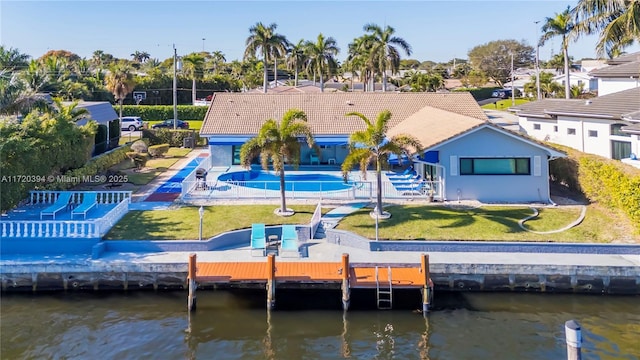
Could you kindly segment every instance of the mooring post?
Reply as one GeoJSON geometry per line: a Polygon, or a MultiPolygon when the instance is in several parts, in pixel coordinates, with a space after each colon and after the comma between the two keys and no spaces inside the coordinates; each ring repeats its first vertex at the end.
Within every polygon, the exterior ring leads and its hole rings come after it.
{"type": "Polygon", "coordinates": [[[196,311],[196,290],[197,286],[196,281],[196,254],[189,254],[188,273],[188,311],[196,311]]]}
{"type": "Polygon", "coordinates": [[[430,278],[429,259],[429,254],[421,254],[421,271],[424,276],[423,294],[422,314],[426,316],[429,311],[430,306],[431,290],[432,292],[431,285],[432,283],[430,278]]]}
{"type": "Polygon", "coordinates": [[[349,253],[342,253],[342,266],[341,270],[342,272],[342,298],[343,310],[348,310],[350,302],[350,289],[349,278],[350,274],[349,261],[349,253]]]}
{"type": "Polygon", "coordinates": [[[565,335],[567,350],[567,360],[581,360],[581,345],[582,341],[580,325],[574,320],[570,320],[565,323],[565,335]]]}
{"type": "Polygon", "coordinates": [[[272,310],[275,306],[275,274],[276,270],[275,265],[275,254],[269,254],[267,258],[267,309],[272,310]]]}

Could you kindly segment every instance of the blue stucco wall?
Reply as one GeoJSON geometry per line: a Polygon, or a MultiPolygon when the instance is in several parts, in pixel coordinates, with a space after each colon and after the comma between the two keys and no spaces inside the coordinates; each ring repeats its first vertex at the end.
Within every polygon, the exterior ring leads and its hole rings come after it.
{"type": "Polygon", "coordinates": [[[489,127],[485,127],[460,138],[432,149],[440,151],[440,164],[446,168],[445,179],[445,198],[450,201],[461,200],[476,200],[488,203],[494,202],[509,203],[536,202],[548,202],[549,196],[548,164],[547,155],[545,150],[521,140],[520,138],[507,135],[489,127]],[[483,157],[530,157],[531,175],[460,175],[459,162],[460,157],[470,157],[474,158],[483,157]],[[534,176],[534,156],[541,156],[541,171],[540,176],[534,176]],[[458,175],[451,175],[450,156],[457,156],[458,167],[458,175]]]}

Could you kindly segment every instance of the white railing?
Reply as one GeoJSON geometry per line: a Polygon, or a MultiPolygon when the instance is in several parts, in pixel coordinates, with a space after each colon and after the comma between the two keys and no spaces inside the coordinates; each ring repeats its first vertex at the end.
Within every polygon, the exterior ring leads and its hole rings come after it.
{"type": "Polygon", "coordinates": [[[212,158],[210,154],[200,162],[193,170],[189,175],[185,177],[181,184],[181,198],[188,197],[188,194],[194,190],[198,184],[198,182],[196,179],[196,172],[198,168],[202,168],[208,171],[212,168],[212,158]]]}
{"type": "MultiPolygon", "coordinates": [[[[0,234],[2,238],[43,237],[88,238],[98,238],[104,236],[128,211],[131,198],[131,191],[119,191],[89,192],[73,191],[71,202],[80,203],[80,194],[89,193],[97,193],[97,201],[100,206],[107,206],[111,204],[117,204],[100,218],[87,220],[0,220],[0,234]]],[[[54,203],[61,191],[31,191],[30,200],[32,205],[44,205],[54,203]]]]}
{"type": "Polygon", "coordinates": [[[38,237],[60,237],[83,238],[89,238],[100,237],[105,234],[101,235],[98,229],[98,224],[94,221],[63,221],[49,220],[41,221],[19,220],[13,220],[9,221],[0,221],[0,233],[3,238],[38,237]]]}
{"type": "Polygon", "coordinates": [[[322,214],[322,212],[321,203],[318,203],[310,221],[310,238],[313,239],[316,232],[321,222],[322,214]]]}
{"type": "Polygon", "coordinates": [[[70,202],[76,204],[81,203],[81,194],[93,193],[97,193],[97,203],[102,204],[106,204],[119,203],[126,200],[130,203],[132,191],[30,191],[29,200],[29,204],[33,205],[42,204],[50,204],[54,203],[60,194],[64,192],[68,192],[72,193],[70,202]]]}

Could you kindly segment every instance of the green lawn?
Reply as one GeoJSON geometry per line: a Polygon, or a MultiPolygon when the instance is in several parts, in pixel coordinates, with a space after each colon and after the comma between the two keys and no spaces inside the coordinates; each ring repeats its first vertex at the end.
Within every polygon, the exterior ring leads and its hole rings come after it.
{"type": "MultiPolygon", "coordinates": [[[[143,172],[135,172],[131,171],[127,174],[129,182],[135,185],[146,185],[157,176],[161,173],[165,171],[179,160],[187,155],[192,149],[178,148],[170,148],[163,158],[156,158],[148,160],[145,167],[148,168],[143,172]]],[[[130,169],[133,167],[131,160],[127,159],[112,168],[114,170],[121,170],[130,169]]]]}
{"type": "MultiPolygon", "coordinates": [[[[465,209],[440,206],[400,205],[386,208],[392,215],[391,219],[379,221],[379,239],[409,239],[509,241],[534,241],[607,243],[627,235],[623,229],[603,226],[600,224],[613,223],[619,219],[612,219],[609,214],[592,206],[588,208],[586,219],[578,226],[563,232],[554,234],[540,235],[521,230],[517,221],[533,214],[532,210],[526,207],[489,206],[465,209]]],[[[525,227],[537,231],[547,231],[561,228],[575,221],[579,215],[579,209],[571,210],[560,208],[545,208],[540,211],[540,217],[526,222],[525,227]]],[[[338,225],[338,229],[354,232],[369,238],[375,238],[375,222],[369,215],[370,209],[363,209],[342,220],[338,225]]]]}
{"type": "MultiPolygon", "coordinates": [[[[189,239],[198,239],[199,221],[198,207],[184,207],[174,210],[140,211],[130,211],[116,224],[104,238],[110,240],[134,240],[147,239],[151,240],[162,239],[174,240],[189,239]]],[[[228,231],[246,228],[250,228],[252,223],[263,223],[267,225],[292,224],[305,224],[309,222],[315,209],[315,205],[287,206],[295,210],[295,215],[288,217],[281,217],[273,214],[273,210],[279,206],[273,205],[225,205],[205,207],[205,213],[203,217],[203,237],[210,237],[228,231]]]]}
{"type": "MultiPolygon", "coordinates": [[[[540,235],[527,232],[518,227],[517,222],[533,213],[529,207],[493,206],[465,209],[426,205],[396,205],[385,208],[392,214],[392,218],[379,221],[379,238],[399,240],[474,240],[497,241],[537,241],[606,243],[629,235],[625,227],[602,226],[601,224],[618,224],[620,219],[594,206],[589,207],[585,220],[576,227],[561,233],[545,235],[540,235]]],[[[196,239],[198,235],[198,207],[185,207],[174,210],[142,211],[130,211],[104,238],[114,240],[165,239],[196,239]]],[[[268,225],[291,224],[307,224],[316,206],[291,206],[297,213],[291,217],[274,216],[273,211],[278,205],[267,205],[225,205],[205,207],[203,236],[209,237],[228,231],[250,227],[252,223],[264,223],[268,225]]],[[[540,210],[540,218],[524,223],[528,228],[538,231],[547,231],[561,228],[575,221],[579,215],[579,209],[545,208],[540,210]]],[[[375,221],[369,216],[370,208],[365,208],[343,219],[338,225],[338,229],[354,232],[371,239],[375,239],[375,221]]],[[[323,214],[331,209],[324,208],[323,214]]]]}
{"type": "MultiPolygon", "coordinates": [[[[510,99],[503,99],[505,100],[500,100],[498,101],[494,104],[488,104],[481,106],[483,109],[496,110],[507,110],[508,108],[513,106],[512,104],[512,100],[510,99]]],[[[522,98],[516,98],[515,100],[515,104],[516,106],[530,102],[530,100],[522,98]]]]}

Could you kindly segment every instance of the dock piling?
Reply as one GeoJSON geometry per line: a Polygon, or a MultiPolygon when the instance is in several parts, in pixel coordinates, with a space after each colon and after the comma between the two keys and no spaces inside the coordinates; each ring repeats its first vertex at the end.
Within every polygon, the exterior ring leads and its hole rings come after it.
{"type": "Polygon", "coordinates": [[[582,341],[581,332],[581,328],[579,324],[574,320],[570,320],[565,323],[565,335],[567,351],[567,360],[581,360],[581,345],[582,341]]]}
{"type": "Polygon", "coordinates": [[[432,294],[430,274],[429,263],[429,254],[421,254],[421,271],[424,276],[424,282],[422,294],[423,295],[422,312],[425,316],[429,311],[430,305],[430,301],[432,294]]]}
{"type": "Polygon", "coordinates": [[[196,254],[189,254],[188,273],[188,311],[195,311],[196,307],[196,290],[197,286],[196,279],[196,254]]]}
{"type": "Polygon", "coordinates": [[[350,303],[350,289],[349,278],[350,274],[349,261],[349,253],[343,253],[342,256],[342,302],[344,311],[348,310],[350,303]]]}
{"type": "Polygon", "coordinates": [[[275,254],[269,254],[267,258],[267,310],[271,310],[275,308],[275,274],[276,270],[275,263],[275,254]]]}

